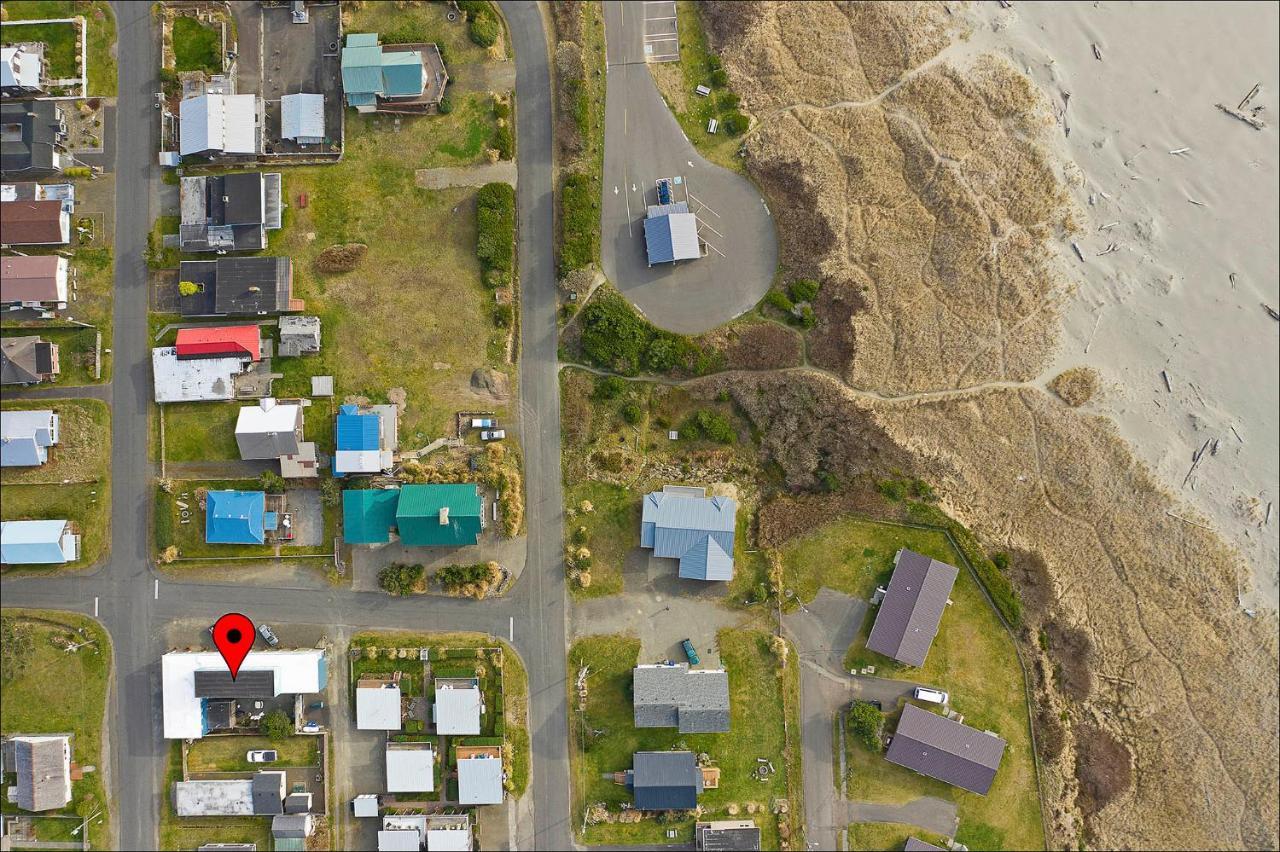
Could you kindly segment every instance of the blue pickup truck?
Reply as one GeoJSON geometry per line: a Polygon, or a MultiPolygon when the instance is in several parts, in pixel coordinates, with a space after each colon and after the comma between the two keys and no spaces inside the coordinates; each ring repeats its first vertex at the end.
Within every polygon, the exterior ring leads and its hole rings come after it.
{"type": "Polygon", "coordinates": [[[700,663],[700,658],[694,646],[690,640],[686,638],[682,642],[682,647],[690,665],[695,666],[700,663]]]}

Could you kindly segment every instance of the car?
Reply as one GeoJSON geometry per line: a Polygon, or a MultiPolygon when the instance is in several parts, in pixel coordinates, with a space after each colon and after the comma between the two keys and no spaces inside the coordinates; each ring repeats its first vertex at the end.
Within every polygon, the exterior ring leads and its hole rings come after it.
{"type": "Polygon", "coordinates": [[[279,639],[271,628],[267,624],[262,624],[257,627],[259,633],[269,646],[276,647],[279,643],[279,639]]]}
{"type": "Polygon", "coordinates": [[[249,763],[268,763],[275,762],[278,758],[278,752],[275,750],[252,750],[247,752],[246,758],[249,763]]]}
{"type": "Polygon", "coordinates": [[[318,733],[320,730],[320,725],[313,721],[309,721],[302,726],[301,731],[304,733],[318,733]]]}
{"type": "Polygon", "coordinates": [[[913,691],[914,698],[918,700],[941,705],[947,705],[949,698],[948,692],[922,687],[918,687],[913,691]]]}
{"type": "Polygon", "coordinates": [[[681,645],[690,665],[695,666],[700,663],[700,658],[691,640],[686,638],[682,641],[681,645]]]}
{"type": "Polygon", "coordinates": [[[481,432],[481,439],[485,441],[500,440],[505,438],[505,430],[498,429],[500,430],[487,430],[481,432]]]}
{"type": "Polygon", "coordinates": [[[488,429],[492,428],[496,425],[496,421],[491,418],[471,418],[471,427],[475,429],[488,429]]]}

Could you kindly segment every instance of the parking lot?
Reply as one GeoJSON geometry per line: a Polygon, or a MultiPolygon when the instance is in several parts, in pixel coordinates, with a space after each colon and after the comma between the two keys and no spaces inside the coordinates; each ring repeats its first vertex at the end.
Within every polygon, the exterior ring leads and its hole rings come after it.
{"type": "MultiPolygon", "coordinates": [[[[265,105],[265,153],[277,155],[335,155],[341,152],[343,109],[340,64],[340,6],[334,3],[323,5],[308,5],[309,19],[307,23],[294,23],[288,5],[261,7],[258,15],[243,15],[253,30],[261,30],[261,92],[265,105]],[[326,140],[323,144],[302,146],[281,138],[280,99],[284,94],[319,93],[324,95],[324,121],[326,140]]],[[[242,44],[251,39],[257,41],[259,34],[255,31],[247,33],[242,29],[239,37],[242,44]]]]}
{"type": "Polygon", "coordinates": [[[679,62],[679,47],[676,5],[674,0],[647,0],[644,4],[644,51],[646,60],[652,62],[679,62]]]}

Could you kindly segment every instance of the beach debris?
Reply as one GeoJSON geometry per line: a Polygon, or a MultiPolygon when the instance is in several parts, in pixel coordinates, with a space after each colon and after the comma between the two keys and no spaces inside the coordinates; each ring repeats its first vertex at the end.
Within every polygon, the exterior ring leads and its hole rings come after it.
{"type": "Polygon", "coordinates": [[[1092,51],[1096,59],[1100,61],[1102,60],[1102,55],[1100,49],[1096,43],[1092,43],[1091,46],[1092,51]]]}
{"type": "Polygon", "coordinates": [[[1088,197],[1088,204],[1093,207],[1096,203],[1097,197],[1095,193],[1090,193],[1088,197]]]}
{"type": "Polygon", "coordinates": [[[1112,253],[1118,252],[1119,248],[1118,244],[1114,243],[1110,243],[1107,248],[1097,254],[1096,256],[1103,256],[1112,253]]]}
{"type": "Polygon", "coordinates": [[[1237,275],[1233,272],[1230,272],[1228,278],[1229,276],[1229,281],[1233,289],[1235,288],[1237,275]]]}
{"type": "Polygon", "coordinates": [[[1263,522],[1263,526],[1268,525],[1271,517],[1273,505],[1272,501],[1268,501],[1264,519],[1263,522]]]}
{"type": "Polygon", "coordinates": [[[1106,192],[1102,190],[1099,190],[1099,194],[1105,199],[1110,200],[1111,196],[1106,192]]]}
{"type": "Polygon", "coordinates": [[[1240,101],[1236,108],[1242,111],[1259,92],[1261,84],[1260,82],[1255,84],[1248,94],[1240,101]]]}
{"type": "Polygon", "coordinates": [[[1214,104],[1217,108],[1237,119],[1248,124],[1258,130],[1263,130],[1267,124],[1258,116],[1264,107],[1260,106],[1253,107],[1246,114],[1245,110],[1248,105],[1260,91],[1261,83],[1256,83],[1246,96],[1233,109],[1221,103],[1214,104]]]}
{"type": "Polygon", "coordinates": [[[1243,445],[1244,441],[1242,437],[1234,425],[1233,423],[1230,428],[1233,433],[1243,445]]]}
{"type": "Polygon", "coordinates": [[[1084,353],[1088,354],[1089,350],[1096,335],[1102,313],[1101,308],[1095,318],[1095,322],[1089,338],[1084,349],[1084,353]]]}
{"type": "Polygon", "coordinates": [[[1008,9],[1012,8],[1012,4],[1011,0],[999,0],[999,5],[1004,9],[1008,9]]]}
{"type": "Polygon", "coordinates": [[[1194,199],[1188,198],[1187,201],[1194,205],[1203,207],[1206,206],[1203,202],[1194,199]]]}
{"type": "Polygon", "coordinates": [[[1082,262],[1086,259],[1083,253],[1077,242],[1073,241],[1072,240],[1071,245],[1077,255],[1082,262]]]}
{"type": "Polygon", "coordinates": [[[1185,487],[1190,479],[1205,456],[1212,439],[1207,439],[1197,452],[1193,454],[1193,461],[1189,470],[1182,483],[1182,487],[1185,487]]]}
{"type": "Polygon", "coordinates": [[[1191,147],[1183,147],[1178,149],[1170,150],[1168,154],[1174,155],[1178,155],[1190,152],[1191,151],[1191,147]]]}
{"type": "Polygon", "coordinates": [[[1166,370],[1162,370],[1161,373],[1164,383],[1168,392],[1172,392],[1171,381],[1168,373],[1166,370]]]}
{"type": "Polygon", "coordinates": [[[1261,303],[1262,306],[1270,316],[1274,320],[1280,321],[1280,313],[1273,307],[1265,303],[1261,303]]]}
{"type": "Polygon", "coordinates": [[[1166,510],[1166,515],[1188,524],[1194,526],[1207,530],[1212,530],[1212,528],[1204,524],[1196,522],[1175,513],[1169,510],[1166,510]]]}
{"type": "Polygon", "coordinates": [[[1220,444],[1220,439],[1215,438],[1210,449],[1210,455],[1216,456],[1218,452],[1220,444]]]}
{"type": "Polygon", "coordinates": [[[1113,221],[1105,224],[1099,227],[1098,231],[1103,231],[1108,230],[1120,224],[1121,223],[1117,221],[1113,221]]]}

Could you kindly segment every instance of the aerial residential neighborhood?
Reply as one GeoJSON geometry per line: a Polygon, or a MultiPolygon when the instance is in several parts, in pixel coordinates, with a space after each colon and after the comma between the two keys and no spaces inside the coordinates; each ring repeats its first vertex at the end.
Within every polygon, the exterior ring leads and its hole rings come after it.
{"type": "Polygon", "coordinates": [[[792,850],[1271,849],[1280,835],[1277,462],[1276,91],[1277,5],[929,3],[835,0],[5,0],[0,28],[0,849],[315,850],[792,850]]]}

